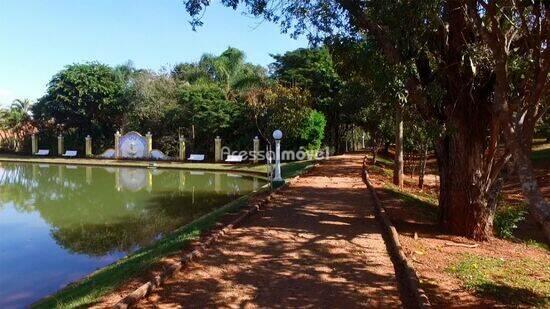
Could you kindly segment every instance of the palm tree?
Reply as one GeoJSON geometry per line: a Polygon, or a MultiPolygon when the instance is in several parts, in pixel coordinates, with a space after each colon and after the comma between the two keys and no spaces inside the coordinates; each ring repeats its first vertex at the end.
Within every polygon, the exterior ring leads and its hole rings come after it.
{"type": "Polygon", "coordinates": [[[0,147],[6,142],[9,136],[8,132],[10,128],[8,121],[9,114],[9,110],[3,108],[1,109],[0,110],[0,147]]]}
{"type": "Polygon", "coordinates": [[[20,144],[23,139],[29,124],[32,119],[30,114],[32,103],[32,101],[28,99],[15,99],[9,109],[0,110],[0,128],[2,131],[2,139],[8,138],[12,135],[15,151],[19,150],[20,144]],[[7,133],[11,131],[11,135],[7,133]]]}
{"type": "Polygon", "coordinates": [[[31,110],[32,102],[31,100],[26,98],[27,99],[15,99],[12,103],[10,109],[25,115],[29,116],[31,110]]]}
{"type": "Polygon", "coordinates": [[[172,74],[177,78],[184,80],[192,84],[215,82],[223,89],[226,99],[231,100],[249,89],[265,85],[268,81],[266,70],[262,67],[245,62],[245,54],[240,50],[230,47],[219,56],[208,54],[204,54],[198,63],[184,64],[177,65],[172,74]]]}

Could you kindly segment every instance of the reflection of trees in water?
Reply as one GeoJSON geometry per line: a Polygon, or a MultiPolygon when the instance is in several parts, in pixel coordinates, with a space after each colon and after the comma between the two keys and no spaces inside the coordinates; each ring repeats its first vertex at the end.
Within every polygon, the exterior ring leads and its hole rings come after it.
{"type": "Polygon", "coordinates": [[[91,184],[86,183],[85,168],[67,169],[62,166],[54,166],[37,170],[30,165],[5,165],[0,176],[1,189],[0,203],[11,202],[18,211],[38,211],[43,219],[51,226],[51,236],[62,247],[72,252],[98,256],[116,252],[129,252],[152,242],[160,235],[168,233],[241,195],[252,190],[252,180],[248,178],[237,178],[207,173],[200,175],[178,172],[155,173],[151,193],[144,189],[133,193],[123,189],[118,193],[115,183],[116,174],[94,167],[91,184]],[[220,177],[219,181],[222,185],[217,192],[213,189],[214,177],[220,177]]]}
{"type": "Polygon", "coordinates": [[[12,204],[18,212],[30,212],[34,211],[34,204],[33,200],[28,198],[37,187],[37,183],[32,176],[33,170],[23,165],[2,164],[0,167],[0,210],[8,204],[12,204]]]}

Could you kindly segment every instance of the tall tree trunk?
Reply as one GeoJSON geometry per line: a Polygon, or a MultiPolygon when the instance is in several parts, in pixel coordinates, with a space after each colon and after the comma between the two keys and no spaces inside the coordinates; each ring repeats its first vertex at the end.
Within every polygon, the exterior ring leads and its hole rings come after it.
{"type": "Polygon", "coordinates": [[[419,166],[419,180],[418,185],[421,190],[423,190],[424,186],[424,179],[426,167],[427,157],[427,153],[428,149],[427,145],[424,145],[422,150],[421,151],[421,156],[419,166]]]}
{"type": "Polygon", "coordinates": [[[330,131],[330,137],[331,135],[330,142],[331,146],[334,147],[334,153],[337,154],[338,154],[339,147],[338,146],[337,131],[336,126],[331,126],[330,131]]]}
{"type": "Polygon", "coordinates": [[[405,166],[409,166],[407,167],[410,173],[410,178],[412,179],[416,170],[417,164],[416,165],[417,158],[413,152],[411,152],[406,155],[408,157],[408,161],[407,159],[406,162],[405,166]]]}
{"type": "Polygon", "coordinates": [[[489,206],[488,199],[488,193],[490,189],[490,183],[483,175],[484,160],[482,155],[485,135],[471,133],[469,129],[464,127],[442,138],[437,144],[436,151],[440,177],[440,193],[439,197],[440,223],[443,229],[450,233],[478,240],[486,240],[492,236],[492,220],[494,212],[489,206]]]}
{"type": "Polygon", "coordinates": [[[404,166],[403,168],[404,163],[403,158],[403,108],[399,105],[396,110],[395,138],[395,156],[394,160],[393,183],[403,190],[403,172],[404,166]]]}
{"type": "Polygon", "coordinates": [[[511,150],[516,172],[519,179],[524,197],[529,201],[529,211],[536,221],[540,224],[543,229],[546,238],[550,243],[550,207],[542,195],[535,177],[531,161],[522,144],[518,140],[516,134],[511,126],[507,125],[505,129],[506,142],[509,149],[511,150]]]}
{"type": "Polygon", "coordinates": [[[336,138],[337,154],[341,154],[343,152],[342,149],[342,129],[340,124],[336,125],[336,138]]]}
{"type": "Polygon", "coordinates": [[[377,154],[381,147],[382,147],[382,143],[378,139],[378,137],[376,133],[371,133],[372,135],[371,140],[372,146],[371,144],[372,160],[372,165],[374,165],[376,164],[377,154]]]}
{"type": "Polygon", "coordinates": [[[489,193],[494,191],[495,178],[491,171],[496,172],[499,167],[495,166],[495,151],[491,151],[491,141],[498,140],[499,130],[493,130],[494,118],[489,90],[476,87],[472,80],[476,79],[474,72],[464,59],[468,54],[468,44],[476,42],[476,35],[468,25],[469,21],[464,14],[464,1],[448,1],[444,7],[448,28],[446,51],[443,55],[444,86],[446,92],[443,102],[443,117],[445,124],[445,135],[437,142],[436,151],[440,176],[440,223],[445,230],[453,234],[463,236],[477,240],[488,240],[492,235],[493,204],[489,200],[489,193]]]}
{"type": "Polygon", "coordinates": [[[376,163],[378,148],[379,148],[377,144],[375,143],[373,143],[372,148],[372,165],[375,165],[376,163]]]}

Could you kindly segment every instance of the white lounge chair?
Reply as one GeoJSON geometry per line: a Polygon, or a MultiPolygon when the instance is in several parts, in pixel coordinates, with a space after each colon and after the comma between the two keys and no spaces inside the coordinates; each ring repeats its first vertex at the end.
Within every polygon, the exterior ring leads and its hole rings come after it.
{"type": "Polygon", "coordinates": [[[45,149],[39,149],[38,152],[35,153],[36,156],[48,156],[50,151],[51,150],[45,149]]]}
{"type": "Polygon", "coordinates": [[[232,163],[238,163],[243,162],[243,156],[239,155],[228,155],[225,161],[225,162],[232,163]]]}
{"type": "Polygon", "coordinates": [[[108,149],[103,153],[98,157],[104,158],[108,158],[111,159],[115,158],[115,149],[108,149]]]}
{"type": "Polygon", "coordinates": [[[203,154],[190,154],[189,158],[186,160],[191,161],[198,161],[196,162],[204,161],[205,159],[205,155],[203,154]]]}
{"type": "Polygon", "coordinates": [[[76,157],[77,155],[77,151],[73,150],[68,150],[61,156],[66,157],[76,157]]]}
{"type": "Polygon", "coordinates": [[[161,151],[155,149],[151,151],[151,157],[152,159],[161,160],[165,160],[169,158],[161,151]]]}

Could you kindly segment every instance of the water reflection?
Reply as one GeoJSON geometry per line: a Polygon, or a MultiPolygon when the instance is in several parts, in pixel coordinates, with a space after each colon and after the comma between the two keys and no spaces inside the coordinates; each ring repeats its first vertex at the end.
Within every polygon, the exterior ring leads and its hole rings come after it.
{"type": "Polygon", "coordinates": [[[235,177],[222,173],[175,171],[152,169],[81,167],[57,165],[1,164],[0,169],[0,259],[0,286],[7,287],[0,290],[0,307],[11,305],[23,305],[54,291],[61,286],[152,242],[167,233],[242,195],[258,189],[264,181],[247,177],[235,177]],[[12,301],[9,300],[20,291],[24,291],[28,296],[12,301]]]}

